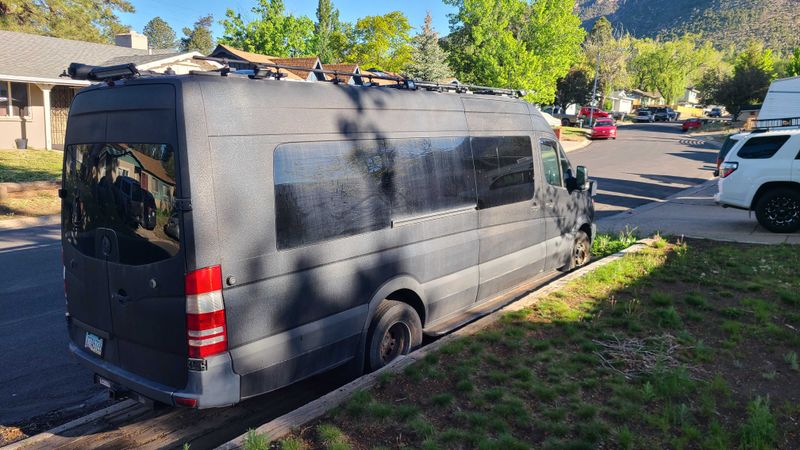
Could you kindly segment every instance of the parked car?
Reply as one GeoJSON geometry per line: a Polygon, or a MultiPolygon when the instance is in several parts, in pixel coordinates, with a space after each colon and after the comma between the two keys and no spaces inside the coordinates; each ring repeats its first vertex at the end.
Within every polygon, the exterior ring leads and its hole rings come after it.
{"type": "Polygon", "coordinates": [[[647,108],[640,108],[637,112],[635,119],[636,122],[646,122],[651,123],[655,122],[655,115],[654,110],[647,108]]]}
{"type": "Polygon", "coordinates": [[[558,106],[549,106],[542,109],[542,112],[550,114],[551,116],[560,121],[561,126],[573,126],[578,124],[578,116],[575,114],[567,114],[565,108],[558,106]]]}
{"type": "Polygon", "coordinates": [[[327,83],[266,82],[235,74],[206,73],[177,76],[154,75],[84,88],[72,100],[65,140],[61,228],[70,351],[104,386],[134,398],[193,408],[225,407],[329,370],[354,376],[382,367],[421,344],[423,335],[441,335],[512,300],[521,287],[548,277],[555,269],[567,270],[588,263],[594,231],[593,185],[584,166],[573,167],[547,123],[530,103],[503,95],[445,93],[327,83]],[[98,177],[119,178],[121,168],[135,166],[166,183],[174,198],[159,215],[170,220],[156,232],[144,232],[117,218],[112,201],[95,189],[98,177]],[[265,120],[263,105],[267,100],[272,111],[283,111],[279,120],[265,120]],[[107,147],[126,148],[128,152],[105,152],[107,147]],[[73,204],[81,204],[82,214],[73,214],[73,204]],[[390,114],[393,120],[372,120],[390,114]]]}
{"type": "Polygon", "coordinates": [[[678,119],[678,113],[669,107],[659,107],[654,109],[654,114],[656,122],[657,121],[667,122],[671,122],[678,119]]]}
{"type": "Polygon", "coordinates": [[[708,113],[708,117],[717,118],[723,117],[722,116],[722,109],[718,107],[713,107],[708,113]]]}
{"type": "Polygon", "coordinates": [[[156,225],[156,208],[154,196],[148,191],[142,188],[140,182],[128,176],[117,176],[114,182],[114,190],[116,198],[116,204],[121,216],[127,219],[132,223],[143,227],[148,230],[153,230],[156,225]]]}
{"type": "Polygon", "coordinates": [[[585,106],[581,108],[581,109],[578,115],[578,119],[588,120],[591,116],[592,119],[602,118],[606,118],[611,117],[609,113],[598,108],[589,106],[585,106]]]}
{"type": "Polygon", "coordinates": [[[590,139],[616,139],[617,135],[617,127],[615,123],[612,119],[608,118],[602,118],[597,120],[591,130],[590,139]]]}
{"type": "Polygon", "coordinates": [[[696,118],[689,118],[684,121],[682,125],[682,130],[685,132],[702,128],[703,125],[708,122],[706,119],[696,118]]]}
{"type": "Polygon", "coordinates": [[[797,158],[800,148],[800,129],[795,128],[777,129],[740,134],[732,137],[729,150],[719,168],[718,193],[714,199],[724,207],[732,207],[755,212],[757,220],[763,227],[772,232],[791,233],[800,230],[800,162],[797,158]]]}

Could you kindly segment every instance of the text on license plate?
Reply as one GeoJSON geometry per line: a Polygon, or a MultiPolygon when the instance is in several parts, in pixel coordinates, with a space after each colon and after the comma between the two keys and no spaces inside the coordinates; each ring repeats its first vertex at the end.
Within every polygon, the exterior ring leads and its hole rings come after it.
{"type": "Polygon", "coordinates": [[[102,338],[91,333],[87,332],[85,339],[85,347],[92,352],[99,356],[102,356],[103,346],[103,340],[102,338]]]}

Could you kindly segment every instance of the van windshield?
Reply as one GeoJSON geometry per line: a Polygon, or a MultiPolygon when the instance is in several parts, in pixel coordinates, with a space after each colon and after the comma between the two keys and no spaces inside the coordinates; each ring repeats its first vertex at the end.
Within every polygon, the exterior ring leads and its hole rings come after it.
{"type": "Polygon", "coordinates": [[[177,254],[180,248],[179,218],[174,207],[176,180],[175,158],[171,146],[164,144],[97,143],[70,145],[65,149],[62,219],[64,239],[85,255],[131,265],[149,264],[167,259],[177,254]]]}

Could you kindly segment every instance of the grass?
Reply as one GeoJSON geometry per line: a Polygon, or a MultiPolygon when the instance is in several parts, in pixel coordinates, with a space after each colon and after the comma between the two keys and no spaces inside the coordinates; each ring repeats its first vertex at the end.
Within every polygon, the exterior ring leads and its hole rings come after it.
{"type": "Polygon", "coordinates": [[[800,262],[796,247],[724,244],[699,241],[680,242],[661,240],[638,253],[629,254],[593,272],[526,309],[507,314],[487,330],[446,343],[439,351],[371,390],[356,393],[343,407],[272,446],[277,449],[414,448],[426,449],[619,448],[800,449],[796,425],[800,418],[800,378],[796,373],[800,322],[800,307],[793,293],[800,291],[796,268],[800,262]]]}
{"type": "Polygon", "coordinates": [[[61,173],[63,153],[57,151],[39,150],[0,150],[0,183],[5,182],[53,181],[60,179],[61,173]]]}
{"type": "Polygon", "coordinates": [[[581,141],[589,138],[590,130],[582,128],[574,127],[565,127],[561,126],[561,133],[562,139],[572,141],[581,141]]]}
{"type": "Polygon", "coordinates": [[[592,244],[592,253],[594,257],[601,258],[613,254],[633,245],[639,240],[639,238],[634,229],[625,228],[627,229],[615,235],[606,233],[599,233],[595,238],[592,244]]]}
{"type": "Polygon", "coordinates": [[[43,190],[10,194],[8,198],[0,201],[0,220],[16,218],[21,216],[36,217],[57,214],[60,212],[61,202],[57,195],[57,191],[51,190],[43,190]]]}

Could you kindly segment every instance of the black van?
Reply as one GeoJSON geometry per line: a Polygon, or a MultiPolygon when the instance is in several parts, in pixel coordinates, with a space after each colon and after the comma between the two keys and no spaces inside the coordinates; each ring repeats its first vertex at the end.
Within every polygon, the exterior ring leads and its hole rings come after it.
{"type": "Polygon", "coordinates": [[[96,374],[96,382],[166,404],[203,408],[229,405],[340,366],[358,373],[376,369],[419,345],[424,334],[442,334],[508,301],[512,294],[555,269],[567,269],[587,263],[593,231],[593,190],[583,167],[573,168],[544,118],[528,102],[500,95],[252,79],[219,73],[137,78],[88,87],[72,102],[66,138],[62,196],[63,256],[71,352],[96,374]]]}

